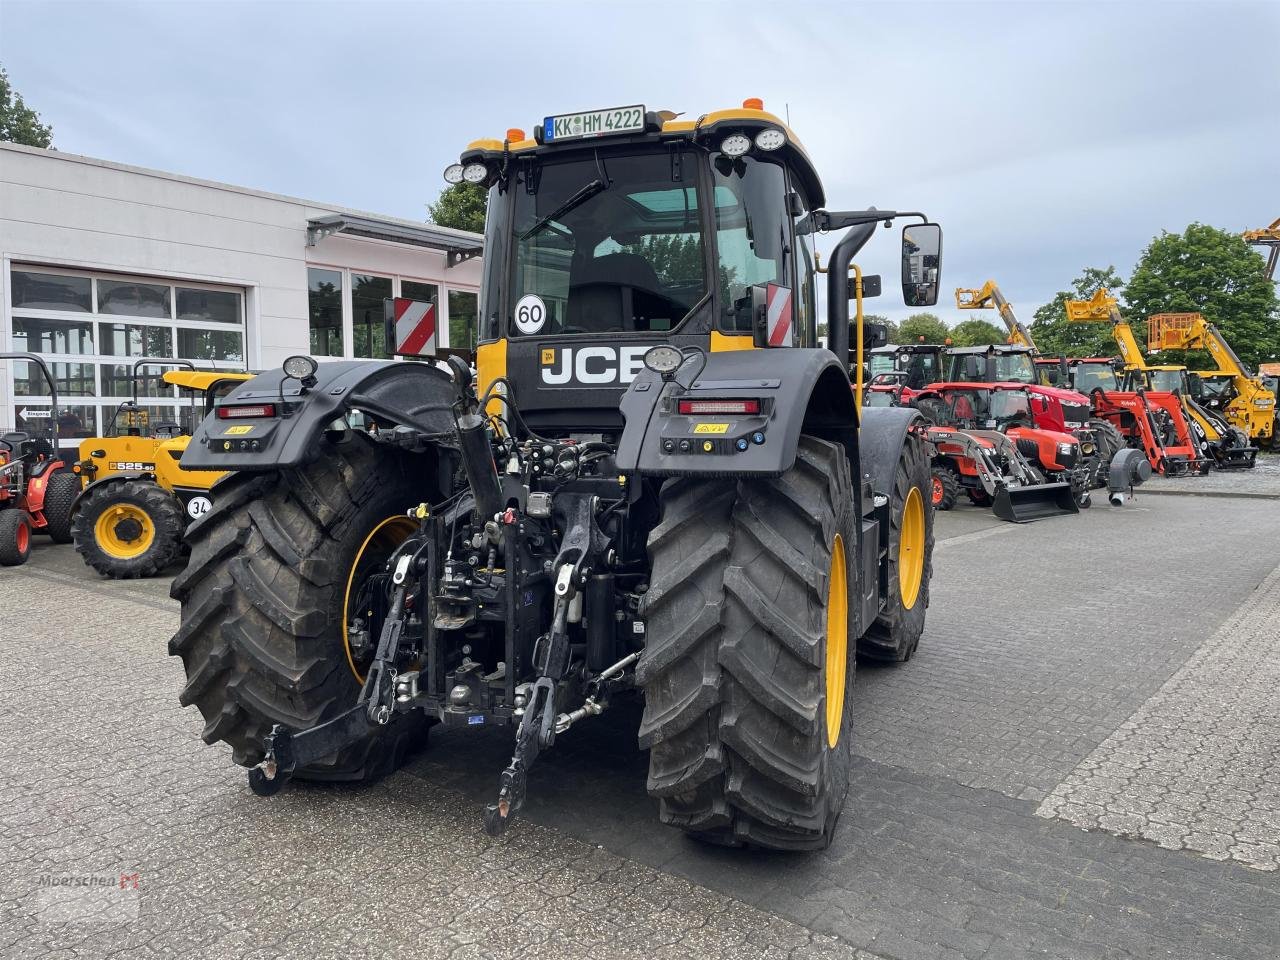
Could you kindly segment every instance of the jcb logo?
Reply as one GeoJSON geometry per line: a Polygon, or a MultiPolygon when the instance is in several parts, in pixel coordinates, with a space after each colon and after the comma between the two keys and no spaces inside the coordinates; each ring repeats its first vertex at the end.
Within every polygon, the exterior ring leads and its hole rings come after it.
{"type": "Polygon", "coordinates": [[[565,348],[540,348],[541,378],[544,384],[556,386],[569,385],[598,386],[614,384],[624,386],[635,380],[643,365],[643,357],[652,344],[616,347],[600,346],[565,348]]]}

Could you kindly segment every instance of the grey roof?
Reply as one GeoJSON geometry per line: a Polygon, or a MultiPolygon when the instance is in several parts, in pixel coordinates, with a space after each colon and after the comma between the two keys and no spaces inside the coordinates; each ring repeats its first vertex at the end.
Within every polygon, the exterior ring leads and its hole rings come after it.
{"type": "Polygon", "coordinates": [[[341,234],[406,244],[442,251],[447,254],[449,267],[483,253],[483,238],[479,235],[440,227],[430,224],[415,225],[402,221],[343,213],[314,218],[308,221],[308,244],[313,246],[328,235],[341,234]]]}

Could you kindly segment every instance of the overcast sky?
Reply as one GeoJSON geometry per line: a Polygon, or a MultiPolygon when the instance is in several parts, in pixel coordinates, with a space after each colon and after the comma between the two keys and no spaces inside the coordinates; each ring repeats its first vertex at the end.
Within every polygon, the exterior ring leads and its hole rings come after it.
{"type": "MultiPolygon", "coordinates": [[[[1235,231],[1266,224],[1280,214],[1280,68],[1280,3],[929,4],[621,2],[427,3],[85,3],[0,0],[0,60],[15,86],[54,128],[57,149],[402,217],[419,218],[443,185],[439,173],[469,140],[535,124],[544,114],[631,103],[698,114],[756,96],[790,121],[823,175],[830,207],[924,209],[945,227],[944,287],[997,279],[1024,319],[1087,266],[1115,264],[1126,278],[1144,245],[1162,229],[1180,230],[1196,219],[1235,231]]],[[[882,233],[861,259],[867,271],[884,273],[886,294],[873,309],[897,317],[905,315],[895,282],[897,237],[882,233]]],[[[963,318],[948,297],[938,310],[950,323],[963,318]]]]}

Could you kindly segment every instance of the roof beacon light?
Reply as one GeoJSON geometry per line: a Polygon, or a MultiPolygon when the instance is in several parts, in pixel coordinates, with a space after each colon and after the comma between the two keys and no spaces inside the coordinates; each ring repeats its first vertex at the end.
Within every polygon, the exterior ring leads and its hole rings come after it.
{"type": "Polygon", "coordinates": [[[509,128],[506,132],[506,140],[510,143],[516,143],[525,140],[525,132],[519,128],[509,128]]]}
{"type": "Polygon", "coordinates": [[[736,158],[744,154],[750,149],[751,143],[750,139],[744,134],[733,134],[728,136],[721,142],[720,149],[725,156],[736,158]]]}
{"type": "Polygon", "coordinates": [[[774,128],[765,128],[758,133],[755,138],[755,144],[761,151],[771,151],[781,148],[786,142],[786,136],[780,129],[774,128]]]}
{"type": "Polygon", "coordinates": [[[743,109],[763,111],[764,107],[763,100],[760,98],[748,98],[743,101],[742,105],[743,109]]]}
{"type": "Polygon", "coordinates": [[[456,184],[462,182],[463,178],[463,166],[459,162],[446,167],[443,173],[443,177],[446,182],[450,184],[456,184]]]}
{"type": "Polygon", "coordinates": [[[482,183],[488,176],[488,169],[484,163],[470,163],[465,166],[462,171],[463,179],[470,183],[477,184],[482,183]]]}

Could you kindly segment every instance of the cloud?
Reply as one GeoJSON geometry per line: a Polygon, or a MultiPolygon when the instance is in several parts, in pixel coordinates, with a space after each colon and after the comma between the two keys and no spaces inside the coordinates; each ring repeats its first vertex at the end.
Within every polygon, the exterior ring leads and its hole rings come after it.
{"type": "MultiPolygon", "coordinates": [[[[1150,238],[1198,219],[1234,230],[1270,222],[1280,210],[1262,209],[1280,141],[1280,72],[1251,66],[1271,63],[1280,41],[1280,4],[1091,4],[603,3],[34,3],[6,0],[0,8],[0,58],[20,92],[53,124],[59,149],[391,214],[418,218],[442,186],[439,173],[468,141],[571,109],[637,102],[696,115],[756,95],[790,120],[825,177],[829,206],[922,208],[945,225],[947,289],[995,277],[1025,317],[1087,266],[1114,264],[1126,275],[1150,238]]],[[[867,270],[896,277],[897,239],[882,233],[863,255],[867,270]]],[[[875,311],[905,317],[891,281],[875,311]]],[[[938,311],[953,322],[966,317],[943,303],[938,311]]]]}

